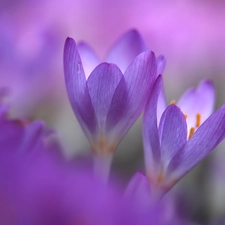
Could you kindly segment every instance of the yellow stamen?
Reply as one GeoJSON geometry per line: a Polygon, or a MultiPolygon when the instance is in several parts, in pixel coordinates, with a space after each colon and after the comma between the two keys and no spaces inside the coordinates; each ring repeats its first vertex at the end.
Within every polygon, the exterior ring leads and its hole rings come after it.
{"type": "Polygon", "coordinates": [[[188,115],[186,114],[184,114],[184,118],[187,119],[188,115]]]}
{"type": "Polygon", "coordinates": [[[192,137],[195,131],[195,128],[193,127],[191,127],[189,135],[189,139],[192,137]]]}
{"type": "Polygon", "coordinates": [[[170,106],[172,104],[176,105],[176,101],[174,100],[173,99],[170,103],[170,106]]]}
{"type": "Polygon", "coordinates": [[[199,127],[201,123],[201,114],[199,113],[197,113],[196,118],[196,127],[199,127]]]}

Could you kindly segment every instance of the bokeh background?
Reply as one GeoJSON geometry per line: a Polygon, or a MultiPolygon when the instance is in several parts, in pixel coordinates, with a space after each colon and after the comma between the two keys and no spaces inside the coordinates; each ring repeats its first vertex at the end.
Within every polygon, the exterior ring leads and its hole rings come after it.
{"type": "MultiPolygon", "coordinates": [[[[197,85],[201,79],[210,78],[215,84],[217,96],[215,110],[225,103],[225,24],[225,2],[221,0],[159,0],[155,1],[149,0],[41,0],[0,0],[0,87],[4,87],[5,102],[9,103],[13,116],[34,119],[38,118],[46,121],[46,125],[56,130],[66,154],[70,157],[75,154],[88,154],[89,150],[88,143],[73,113],[68,101],[64,84],[63,65],[63,48],[66,37],[73,37],[76,41],[85,40],[94,48],[99,57],[103,59],[110,47],[116,39],[130,29],[134,28],[138,30],[156,55],[162,54],[166,56],[167,62],[164,77],[166,93],[168,101],[177,100],[188,87],[197,85]]],[[[192,200],[192,217],[196,217],[199,222],[225,217],[225,143],[222,143],[216,151],[212,154],[178,184],[177,188],[192,200]]],[[[141,117],[126,136],[120,145],[115,157],[112,169],[127,181],[136,170],[144,170],[143,161],[141,127],[141,117]]]]}

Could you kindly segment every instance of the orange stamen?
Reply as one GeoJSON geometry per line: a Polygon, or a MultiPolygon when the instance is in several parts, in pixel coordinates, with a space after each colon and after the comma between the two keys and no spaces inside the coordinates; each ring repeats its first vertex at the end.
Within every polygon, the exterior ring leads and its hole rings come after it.
{"type": "Polygon", "coordinates": [[[98,139],[97,143],[91,143],[91,148],[94,154],[106,154],[110,153],[110,154],[114,153],[116,149],[116,145],[112,142],[108,143],[106,138],[102,136],[98,139]]]}
{"type": "Polygon", "coordinates": [[[186,114],[184,114],[184,118],[187,119],[188,115],[186,114]]]}
{"type": "Polygon", "coordinates": [[[189,139],[192,137],[195,131],[195,128],[193,127],[191,127],[189,135],[189,139]]]}
{"type": "Polygon", "coordinates": [[[176,101],[174,100],[173,100],[169,103],[172,104],[176,105],[176,101]]]}
{"type": "Polygon", "coordinates": [[[197,113],[196,118],[196,127],[199,127],[201,123],[201,114],[199,113],[197,113]]]}

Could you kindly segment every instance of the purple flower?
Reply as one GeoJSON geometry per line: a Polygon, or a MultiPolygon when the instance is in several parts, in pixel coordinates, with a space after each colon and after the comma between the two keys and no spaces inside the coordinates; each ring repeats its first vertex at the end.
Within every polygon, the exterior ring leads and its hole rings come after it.
{"type": "Polygon", "coordinates": [[[159,125],[157,125],[157,106],[158,96],[161,89],[162,81],[161,75],[156,80],[153,90],[146,107],[143,120],[143,135],[145,158],[147,176],[151,184],[152,191],[161,192],[161,194],[166,192],[215,148],[225,137],[225,106],[222,107],[208,118],[207,117],[211,112],[213,103],[214,93],[212,84],[208,81],[204,81],[199,85],[198,89],[189,89],[179,102],[180,107],[174,104],[169,105],[163,113],[160,119],[159,125]],[[190,116],[191,118],[187,124],[186,120],[190,116]],[[202,124],[201,119],[205,120],[202,124]],[[191,127],[189,133],[188,127],[191,127]]]}
{"type": "MultiPolygon", "coordinates": [[[[181,110],[184,114],[186,119],[187,124],[189,133],[188,136],[192,135],[194,131],[196,131],[200,125],[201,124],[212,114],[214,108],[215,100],[215,89],[212,81],[210,80],[203,80],[198,86],[197,88],[192,87],[187,90],[180,98],[177,102],[175,101],[171,101],[171,104],[176,104],[181,110]]],[[[162,114],[166,108],[167,103],[166,102],[164,92],[162,88],[160,95],[159,96],[157,110],[157,117],[158,125],[162,114]]]]}
{"type": "Polygon", "coordinates": [[[132,201],[124,200],[120,191],[111,184],[107,186],[97,179],[92,176],[93,175],[91,171],[86,171],[83,169],[76,166],[72,168],[68,166],[68,164],[63,167],[44,160],[47,162],[36,162],[35,169],[33,165],[29,168],[31,173],[26,173],[27,178],[24,184],[21,197],[24,197],[23,204],[23,208],[21,213],[22,217],[22,221],[26,221],[26,224],[41,225],[53,225],[57,224],[62,225],[80,224],[87,225],[100,225],[129,224],[133,225],[142,224],[148,224],[149,215],[146,213],[144,214],[137,210],[132,201]]]}
{"type": "Polygon", "coordinates": [[[18,156],[30,152],[35,152],[35,148],[36,150],[37,148],[44,143],[42,143],[44,135],[43,122],[39,121],[37,121],[29,123],[28,121],[22,120],[8,120],[6,117],[5,111],[4,110],[0,116],[0,131],[1,135],[0,140],[0,154],[14,154],[18,156]]]}
{"type": "Polygon", "coordinates": [[[147,225],[150,218],[148,214],[137,211],[131,199],[127,200],[121,198],[122,193],[116,184],[105,185],[101,180],[94,176],[92,171],[83,166],[78,166],[65,160],[61,154],[60,158],[57,153],[57,149],[45,142],[46,137],[42,123],[36,122],[25,124],[21,121],[9,120],[4,113],[0,115],[0,130],[1,134],[0,141],[0,224],[15,225],[70,225],[74,224],[91,225],[112,225],[116,224],[121,225],[125,224],[136,225],[138,224],[147,225]]]}
{"type": "Polygon", "coordinates": [[[156,196],[152,195],[150,186],[148,178],[143,174],[137,171],[131,179],[126,189],[125,194],[125,198],[132,198],[132,200],[135,204],[137,208],[136,209],[137,211],[146,212],[151,216],[151,224],[163,225],[168,224],[186,224],[185,221],[186,219],[179,208],[177,196],[173,193],[171,193],[165,198],[158,202],[158,199],[155,199],[156,196]]]}
{"type": "Polygon", "coordinates": [[[67,37],[64,50],[64,68],[66,84],[68,95],[75,114],[89,141],[93,152],[99,155],[111,155],[115,150],[119,142],[135,121],[143,109],[150,94],[152,87],[157,75],[157,63],[154,53],[150,51],[141,52],[147,49],[140,35],[136,31],[132,30],[119,39],[111,49],[106,58],[107,63],[102,63],[97,66],[99,61],[94,53],[88,45],[83,43],[77,47],[73,39],[67,37]]]}
{"type": "MultiPolygon", "coordinates": [[[[50,100],[53,96],[53,89],[58,91],[60,82],[59,82],[61,75],[59,67],[57,63],[53,67],[53,62],[57,62],[57,56],[61,56],[58,50],[60,49],[59,44],[60,37],[58,32],[53,27],[44,25],[39,21],[35,19],[29,24],[24,24],[24,22],[16,19],[16,14],[21,12],[17,9],[18,13],[12,12],[12,20],[8,20],[2,17],[0,19],[0,25],[2,30],[0,36],[0,71],[1,69],[0,83],[9,89],[8,100],[13,106],[15,112],[22,114],[26,114],[31,113],[34,108],[45,100],[50,100]]],[[[33,5],[32,8],[36,8],[33,5]]]]}

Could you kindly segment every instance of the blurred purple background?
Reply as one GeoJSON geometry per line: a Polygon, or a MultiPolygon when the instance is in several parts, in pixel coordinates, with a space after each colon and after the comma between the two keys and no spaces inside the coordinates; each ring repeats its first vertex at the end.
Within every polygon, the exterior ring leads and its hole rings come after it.
{"type": "MultiPolygon", "coordinates": [[[[74,116],[66,95],[63,71],[63,50],[64,42],[67,36],[73,37],[77,41],[84,40],[92,46],[101,59],[106,55],[108,49],[117,38],[130,29],[134,28],[138,30],[147,42],[149,46],[157,55],[164,54],[168,60],[164,76],[166,92],[169,101],[178,99],[185,89],[191,86],[196,86],[199,81],[204,78],[210,78],[214,81],[217,92],[217,108],[225,103],[225,30],[224,26],[225,16],[225,1],[186,0],[182,1],[174,0],[169,1],[163,0],[154,1],[148,0],[44,0],[37,1],[31,0],[0,0],[0,87],[6,87],[7,91],[6,102],[11,105],[13,115],[31,118],[40,118],[46,121],[49,127],[56,128],[68,154],[83,150],[88,152],[88,143],[74,116]]],[[[122,161],[126,167],[138,156],[142,156],[141,118],[134,126],[121,144],[116,157],[118,166],[122,161]]],[[[215,167],[210,172],[216,183],[206,188],[210,196],[209,201],[216,215],[224,212],[225,204],[225,198],[224,194],[225,184],[224,173],[218,173],[215,167]]],[[[224,155],[225,146],[220,145],[220,150],[215,155],[213,165],[217,165],[217,158],[221,160],[221,155],[224,155]]],[[[135,165],[133,170],[143,167],[141,159],[135,165]]],[[[201,171],[204,166],[204,161],[200,167],[195,172],[201,175],[201,171]]],[[[188,189],[192,187],[187,177],[186,181],[188,189]]],[[[225,173],[225,165],[218,168],[225,173]]]]}

